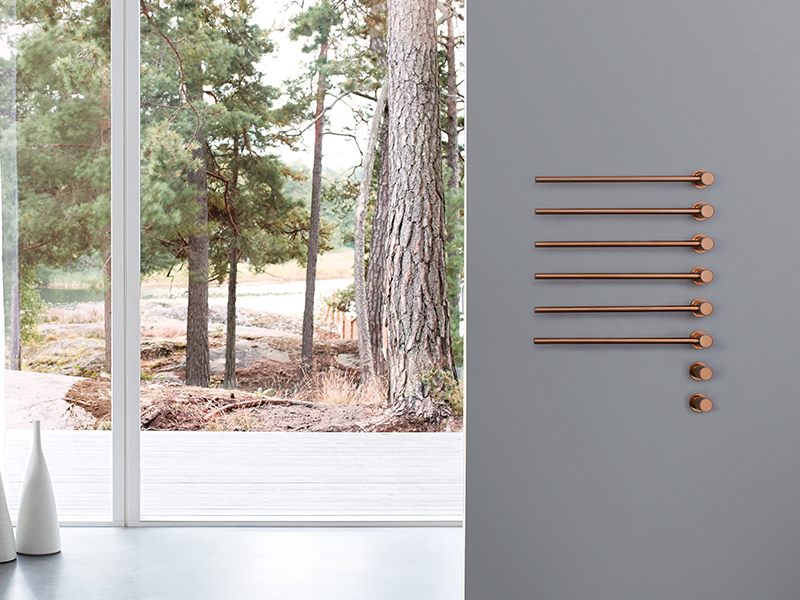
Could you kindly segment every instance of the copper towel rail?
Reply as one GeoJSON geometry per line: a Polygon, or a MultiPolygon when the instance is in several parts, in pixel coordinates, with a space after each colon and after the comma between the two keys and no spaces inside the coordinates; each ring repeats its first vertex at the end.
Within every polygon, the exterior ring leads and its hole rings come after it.
{"type": "Polygon", "coordinates": [[[689,273],[535,273],[534,278],[537,279],[560,280],[567,280],[576,279],[580,280],[593,279],[621,279],[625,280],[634,279],[645,279],[664,280],[687,279],[698,285],[703,285],[714,280],[714,275],[712,271],[703,267],[697,266],[689,273]]]}
{"type": "Polygon", "coordinates": [[[712,337],[703,331],[695,331],[687,338],[534,338],[534,344],[689,344],[698,349],[705,349],[711,347],[713,343],[712,337]]]}
{"type": "Polygon", "coordinates": [[[634,182],[638,183],[663,182],[688,182],[698,188],[704,188],[712,184],[715,179],[713,174],[707,171],[699,170],[688,176],[602,176],[580,177],[535,177],[535,183],[621,183],[634,182]]]}
{"type": "Polygon", "coordinates": [[[641,241],[553,241],[535,242],[535,247],[540,248],[587,248],[610,247],[688,247],[699,253],[704,253],[714,247],[714,242],[712,238],[702,235],[696,235],[690,240],[641,241]]]}
{"type": "Polygon", "coordinates": [[[534,214],[541,215],[690,215],[696,220],[701,221],[711,217],[715,212],[714,208],[709,204],[699,202],[688,208],[577,208],[555,209],[536,209],[534,214]]]}
{"type": "Polygon", "coordinates": [[[714,309],[712,304],[703,299],[694,299],[690,305],[664,306],[566,306],[544,307],[535,307],[534,311],[537,313],[605,313],[634,312],[638,313],[645,312],[688,312],[694,316],[699,317],[703,317],[712,314],[714,309]]]}

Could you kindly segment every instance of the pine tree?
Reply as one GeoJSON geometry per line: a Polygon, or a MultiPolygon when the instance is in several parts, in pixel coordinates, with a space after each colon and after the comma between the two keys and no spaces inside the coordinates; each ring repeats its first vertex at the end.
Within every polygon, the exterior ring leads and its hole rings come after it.
{"type": "Polygon", "coordinates": [[[306,376],[310,375],[313,365],[314,304],[317,256],[319,249],[319,240],[322,184],[322,146],[325,121],[325,100],[330,84],[331,67],[328,62],[328,55],[335,29],[341,22],[341,15],[328,0],[322,0],[293,19],[294,26],[290,33],[290,37],[295,40],[301,37],[312,38],[310,43],[303,47],[304,53],[317,52],[317,57],[311,66],[312,73],[316,75],[316,88],[314,96],[314,156],[312,172],[311,214],[306,270],[306,283],[302,335],[301,366],[306,376]]]}
{"type": "MultiPolygon", "coordinates": [[[[66,3],[46,2],[20,2],[17,15],[22,33],[17,43],[16,122],[18,179],[18,253],[19,279],[31,282],[38,266],[63,267],[84,255],[98,254],[103,262],[105,309],[106,370],[110,371],[110,152],[109,6],[103,2],[66,3]]],[[[12,299],[12,337],[17,338],[22,330],[13,320],[19,319],[22,302],[19,295],[21,288],[17,280],[12,299]]],[[[18,365],[18,357],[12,350],[12,364],[18,365]]],[[[18,339],[12,339],[12,348],[19,348],[18,339]]]]}
{"type": "Polygon", "coordinates": [[[435,422],[449,416],[451,410],[432,393],[441,381],[453,377],[454,366],[450,343],[445,252],[445,210],[439,113],[440,100],[437,54],[435,2],[431,0],[388,0],[389,111],[391,116],[389,127],[390,188],[387,280],[388,284],[387,312],[390,386],[390,401],[399,415],[406,419],[435,422]]]}

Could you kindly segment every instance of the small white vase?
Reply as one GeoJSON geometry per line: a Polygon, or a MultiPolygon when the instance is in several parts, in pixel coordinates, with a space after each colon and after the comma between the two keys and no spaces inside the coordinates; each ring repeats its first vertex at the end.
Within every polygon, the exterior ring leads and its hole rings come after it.
{"type": "Polygon", "coordinates": [[[13,529],[8,509],[7,502],[1,476],[0,477],[0,563],[12,561],[16,559],[16,550],[13,529]]]}
{"type": "Polygon", "coordinates": [[[41,444],[41,428],[40,421],[34,421],[33,448],[26,472],[22,489],[16,535],[16,545],[18,554],[41,555],[58,553],[61,549],[59,525],[52,484],[41,444]]]}

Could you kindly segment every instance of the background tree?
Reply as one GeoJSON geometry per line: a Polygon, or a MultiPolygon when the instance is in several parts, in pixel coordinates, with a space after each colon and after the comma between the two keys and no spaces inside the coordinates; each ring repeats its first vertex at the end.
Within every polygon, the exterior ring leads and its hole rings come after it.
{"type": "Polygon", "coordinates": [[[322,147],[325,119],[325,98],[328,90],[331,66],[328,62],[328,55],[334,28],[341,23],[341,16],[328,0],[322,0],[293,19],[294,25],[289,35],[294,41],[301,37],[312,37],[311,43],[303,47],[304,52],[317,52],[317,59],[311,66],[311,70],[317,77],[316,90],[314,96],[314,155],[312,173],[311,211],[306,270],[306,283],[302,334],[301,365],[305,374],[309,375],[313,367],[314,304],[317,257],[319,250],[319,239],[322,183],[322,147]]]}
{"type": "Polygon", "coordinates": [[[387,308],[390,402],[405,418],[435,421],[449,414],[448,407],[438,402],[431,392],[431,378],[452,377],[454,372],[448,312],[445,246],[445,216],[439,112],[440,100],[437,53],[435,0],[389,0],[388,5],[389,138],[388,149],[391,163],[388,235],[387,242],[387,308]]]}
{"type": "Polygon", "coordinates": [[[444,47],[444,64],[442,70],[445,76],[443,99],[445,110],[444,116],[446,137],[445,146],[445,155],[449,176],[447,180],[447,185],[450,190],[459,189],[461,182],[461,158],[458,138],[459,128],[458,103],[460,99],[458,88],[458,74],[456,48],[460,41],[456,34],[455,20],[462,17],[457,13],[454,0],[447,0],[444,6],[445,12],[446,33],[443,37],[442,43],[444,47]]]}
{"type": "MultiPolygon", "coordinates": [[[[143,221],[145,230],[143,255],[149,255],[142,265],[147,269],[169,268],[178,260],[188,265],[188,288],[186,384],[209,386],[208,307],[209,255],[209,176],[227,186],[221,196],[231,211],[228,220],[234,231],[238,231],[235,200],[248,171],[266,173],[258,168],[258,153],[268,144],[265,130],[274,124],[275,115],[268,111],[278,92],[262,84],[258,62],[274,48],[265,31],[254,23],[254,3],[249,0],[201,0],[162,4],[143,2],[142,53],[144,68],[142,102],[146,164],[142,172],[155,187],[142,186],[143,221]]],[[[237,242],[226,246],[228,257],[240,256],[237,242]]],[[[230,293],[235,296],[235,280],[230,293]]]]}
{"type": "MultiPolygon", "coordinates": [[[[39,266],[64,267],[85,254],[97,254],[103,272],[106,370],[110,372],[110,199],[109,6],[99,1],[67,4],[56,2],[19,2],[18,17],[24,26],[17,44],[16,125],[18,164],[18,281],[19,299],[11,302],[20,308],[12,311],[12,339],[23,331],[13,320],[24,314],[24,305],[36,302],[34,286],[35,272],[39,266]]],[[[18,365],[18,357],[12,356],[12,365],[18,365]]],[[[16,338],[12,340],[12,348],[18,347],[16,338]]]]}
{"type": "MultiPolygon", "coordinates": [[[[142,0],[142,61],[145,68],[142,78],[142,104],[144,137],[153,134],[146,128],[167,119],[182,138],[185,149],[190,149],[193,161],[185,175],[185,191],[176,197],[180,204],[170,203],[165,206],[181,215],[180,228],[169,235],[163,232],[160,238],[170,240],[174,256],[185,258],[188,270],[187,338],[186,355],[186,384],[207,387],[210,382],[208,329],[208,283],[209,277],[208,204],[205,125],[208,111],[203,102],[204,86],[213,85],[215,77],[223,70],[220,64],[234,51],[229,42],[227,26],[232,24],[224,2],[218,4],[209,0],[202,0],[163,4],[142,0]]],[[[147,188],[143,186],[142,205],[146,204],[147,188]]],[[[144,231],[151,233],[154,223],[150,222],[144,231]]]]}

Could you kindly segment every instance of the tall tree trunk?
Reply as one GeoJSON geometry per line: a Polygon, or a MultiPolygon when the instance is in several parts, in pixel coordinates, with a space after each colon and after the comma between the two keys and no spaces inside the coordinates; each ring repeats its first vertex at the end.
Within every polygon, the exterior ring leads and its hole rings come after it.
{"type": "Polygon", "coordinates": [[[375,374],[380,377],[386,376],[386,363],[384,355],[383,340],[386,269],[386,247],[389,193],[389,168],[388,135],[389,119],[388,106],[385,105],[380,129],[379,140],[380,149],[378,178],[375,209],[373,215],[366,285],[370,340],[375,374]]]}
{"type": "Polygon", "coordinates": [[[112,329],[111,308],[112,304],[111,287],[111,250],[110,225],[102,233],[102,246],[101,253],[103,264],[104,319],[104,333],[105,355],[104,366],[106,373],[112,374],[112,329]]]}
{"type": "Polygon", "coordinates": [[[238,249],[236,243],[236,237],[234,237],[230,246],[228,292],[227,304],[225,364],[223,387],[227,389],[233,389],[237,388],[236,373],[236,290],[238,266],[238,249]]]}
{"type": "MultiPolygon", "coordinates": [[[[319,248],[321,201],[322,157],[322,150],[323,132],[325,119],[323,114],[325,97],[327,90],[327,80],[324,72],[320,71],[318,75],[317,96],[316,94],[314,161],[313,162],[310,225],[307,260],[305,298],[302,334],[301,367],[306,377],[311,374],[313,367],[314,302],[317,259],[319,248]]],[[[319,62],[323,65],[327,58],[329,44],[325,43],[320,46],[319,62]]]]}
{"type": "Polygon", "coordinates": [[[226,330],[225,364],[223,382],[223,386],[227,389],[233,389],[237,388],[236,373],[236,311],[238,262],[239,258],[236,202],[238,189],[239,168],[237,160],[240,152],[238,135],[233,138],[233,150],[234,156],[231,179],[228,186],[227,211],[232,233],[232,238],[230,243],[226,330]]]}
{"type": "Polygon", "coordinates": [[[389,154],[391,159],[387,283],[388,290],[386,319],[389,333],[389,367],[390,403],[407,419],[436,422],[452,414],[451,410],[432,393],[438,380],[455,372],[451,350],[447,298],[445,246],[445,220],[439,111],[440,103],[437,54],[435,0],[388,0],[389,109],[391,117],[389,129],[389,154]]]}
{"type": "Polygon", "coordinates": [[[378,96],[362,163],[362,174],[355,212],[354,237],[354,298],[358,331],[358,338],[361,378],[363,384],[368,383],[374,378],[374,368],[372,352],[369,319],[368,321],[365,270],[365,228],[367,207],[373,172],[376,145],[378,140],[380,124],[384,106],[386,102],[387,84],[381,86],[378,96]]]}
{"type": "Polygon", "coordinates": [[[186,360],[186,385],[208,387],[210,383],[208,329],[208,283],[209,261],[208,212],[208,200],[205,146],[201,135],[199,146],[193,153],[194,158],[200,160],[200,167],[188,175],[188,182],[197,188],[197,229],[188,239],[188,277],[187,337],[186,360]]]}
{"type": "Polygon", "coordinates": [[[455,49],[456,44],[455,37],[455,14],[453,8],[453,0],[447,0],[447,6],[450,11],[450,16],[446,19],[447,31],[445,41],[447,72],[447,94],[444,100],[446,111],[446,131],[447,135],[446,150],[447,165],[450,172],[450,176],[447,187],[454,190],[460,187],[460,159],[458,137],[458,120],[457,103],[458,99],[457,76],[455,49]]]}

